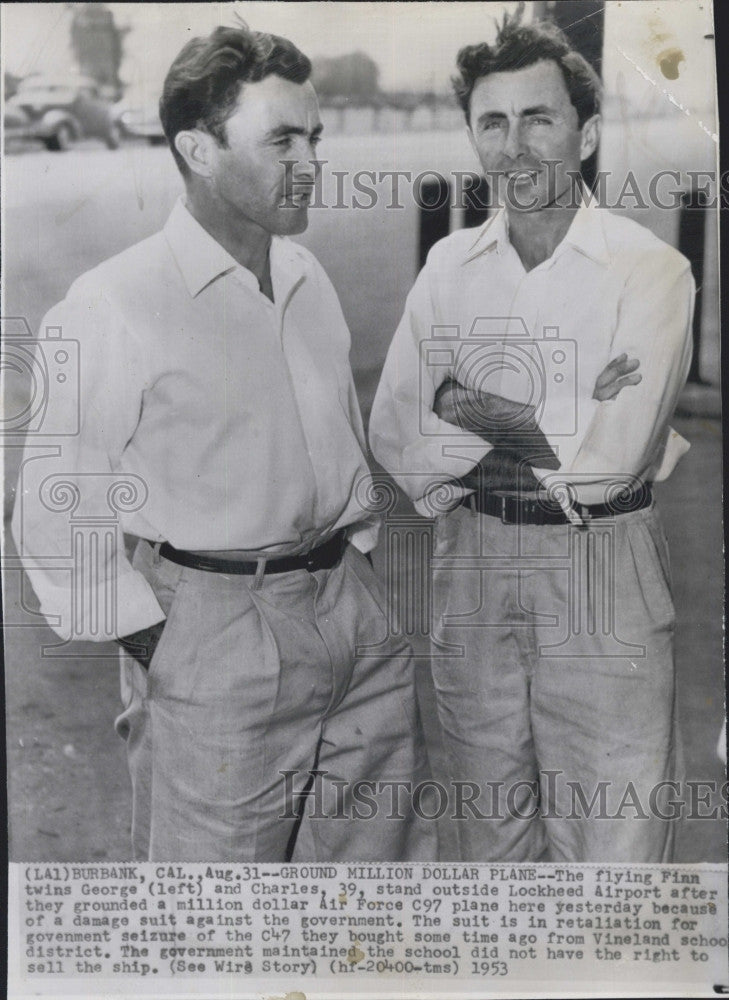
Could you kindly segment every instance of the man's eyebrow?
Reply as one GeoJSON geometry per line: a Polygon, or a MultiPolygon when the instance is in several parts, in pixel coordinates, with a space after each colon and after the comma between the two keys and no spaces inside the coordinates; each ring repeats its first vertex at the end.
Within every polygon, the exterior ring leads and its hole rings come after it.
{"type": "Polygon", "coordinates": [[[487,111],[478,116],[477,124],[482,124],[487,121],[505,119],[506,115],[505,113],[496,111],[487,111]]]}
{"type": "Polygon", "coordinates": [[[523,109],[520,113],[520,117],[526,117],[534,115],[545,114],[553,116],[558,114],[557,110],[546,105],[537,105],[535,106],[523,109]]]}
{"type": "MultiPolygon", "coordinates": [[[[519,113],[519,117],[523,118],[535,115],[544,115],[557,116],[561,113],[556,109],[546,105],[537,105],[523,109],[519,113]]],[[[481,125],[489,121],[502,120],[507,117],[504,112],[494,111],[486,111],[479,116],[476,124],[481,125]]]]}
{"type": "Polygon", "coordinates": [[[267,139],[276,139],[291,135],[316,136],[320,135],[323,129],[323,123],[319,123],[311,132],[301,126],[283,124],[269,131],[266,136],[267,139]]]}

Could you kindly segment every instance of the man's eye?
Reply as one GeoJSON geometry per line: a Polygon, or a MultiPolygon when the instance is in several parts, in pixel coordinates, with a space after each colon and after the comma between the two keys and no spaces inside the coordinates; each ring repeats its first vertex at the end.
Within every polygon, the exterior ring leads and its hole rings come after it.
{"type": "Polygon", "coordinates": [[[323,138],[319,135],[315,136],[312,136],[310,140],[310,144],[313,146],[317,146],[321,141],[322,139],[323,138]]]}
{"type": "Polygon", "coordinates": [[[535,125],[552,125],[552,120],[546,117],[540,116],[535,116],[530,119],[530,124],[535,125]]]}
{"type": "Polygon", "coordinates": [[[491,131],[499,129],[502,127],[502,123],[498,121],[492,121],[486,122],[483,126],[483,131],[491,131]]]}
{"type": "Polygon", "coordinates": [[[277,147],[286,148],[290,146],[291,142],[290,137],[285,137],[274,142],[277,147]]]}

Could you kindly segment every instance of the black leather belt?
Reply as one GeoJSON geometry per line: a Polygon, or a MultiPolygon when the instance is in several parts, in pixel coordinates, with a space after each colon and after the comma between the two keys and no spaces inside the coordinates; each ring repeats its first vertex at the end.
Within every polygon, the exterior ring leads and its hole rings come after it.
{"type": "MultiPolygon", "coordinates": [[[[330,540],[302,555],[278,557],[274,556],[266,557],[264,573],[269,574],[285,573],[303,569],[312,572],[321,569],[329,569],[334,567],[340,562],[347,544],[346,529],[341,529],[330,540]]],[[[165,541],[160,547],[159,554],[163,557],[180,565],[203,571],[236,575],[253,575],[257,573],[258,563],[254,561],[238,561],[200,555],[187,551],[177,549],[165,541]]]]}
{"type": "MultiPolygon", "coordinates": [[[[517,495],[499,492],[480,491],[464,498],[461,503],[480,513],[496,517],[506,524],[563,525],[572,523],[560,505],[537,496],[517,495]]],[[[614,496],[605,504],[591,505],[573,504],[572,508],[585,523],[593,519],[609,518],[645,508],[652,502],[652,491],[647,484],[637,490],[616,490],[614,496]]]]}

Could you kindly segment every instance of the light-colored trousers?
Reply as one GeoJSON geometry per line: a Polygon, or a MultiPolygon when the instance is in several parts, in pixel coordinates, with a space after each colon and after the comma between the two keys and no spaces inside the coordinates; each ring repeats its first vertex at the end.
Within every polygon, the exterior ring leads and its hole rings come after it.
{"type": "Polygon", "coordinates": [[[382,782],[418,783],[429,775],[415,696],[413,660],[408,645],[389,636],[382,589],[367,559],[350,544],[337,568],[265,575],[257,590],[252,577],[203,572],[154,557],[151,545],[139,542],[133,561],[152,586],[168,618],[148,673],[127,654],[121,661],[122,711],[116,729],[126,740],[133,791],[132,841],[136,860],[277,861],[292,860],[433,860],[437,852],[435,823],[418,819],[403,799],[392,808],[393,791],[382,782]],[[304,789],[314,781],[299,824],[304,789]]]}
{"type": "Polygon", "coordinates": [[[473,799],[475,808],[462,808],[455,825],[463,861],[588,861],[665,862],[670,860],[677,814],[677,768],[673,646],[674,608],[671,596],[666,539],[654,507],[591,522],[591,527],[511,525],[463,506],[437,519],[434,558],[434,681],[450,780],[473,783],[463,795],[473,799]]]}

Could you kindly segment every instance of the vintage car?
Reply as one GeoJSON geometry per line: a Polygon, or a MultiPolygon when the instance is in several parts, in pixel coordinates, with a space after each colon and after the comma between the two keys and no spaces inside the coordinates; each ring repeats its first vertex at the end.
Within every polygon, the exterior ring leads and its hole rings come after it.
{"type": "Polygon", "coordinates": [[[119,123],[123,135],[136,138],[143,138],[151,145],[161,145],[167,142],[159,116],[157,103],[143,100],[134,103],[128,97],[116,104],[114,110],[115,120],[119,123]]]}
{"type": "Polygon", "coordinates": [[[120,139],[120,129],[112,114],[111,104],[102,97],[95,81],[85,77],[52,78],[34,74],[21,81],[16,94],[6,101],[4,113],[4,139],[40,140],[49,150],[60,151],[68,149],[74,142],[84,138],[99,138],[111,149],[117,149],[120,139]]]}

